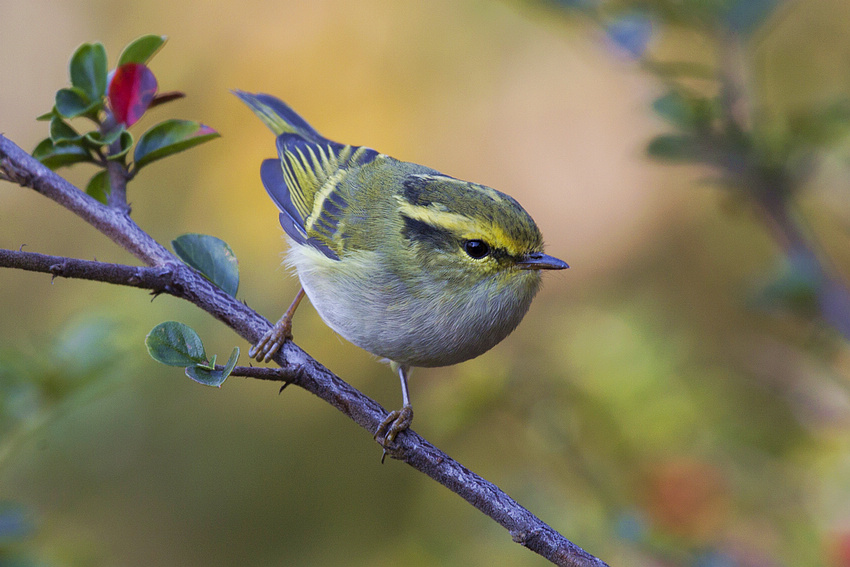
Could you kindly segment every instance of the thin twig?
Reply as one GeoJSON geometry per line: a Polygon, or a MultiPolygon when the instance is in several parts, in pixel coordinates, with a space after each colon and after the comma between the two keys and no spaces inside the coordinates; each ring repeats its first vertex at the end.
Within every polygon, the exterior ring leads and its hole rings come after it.
{"type": "MultiPolygon", "coordinates": [[[[31,188],[59,203],[90,223],[153,269],[150,280],[144,278],[145,268],[137,279],[139,267],[111,265],[11,251],[3,253],[6,266],[58,274],[64,277],[78,277],[163,291],[187,300],[219,319],[252,344],[271,327],[270,323],[245,305],[222,291],[201,275],[181,262],[134,223],[127,214],[102,205],[45,167],[5,137],[0,134],[0,174],[22,186],[31,188]],[[107,279],[113,271],[115,281],[107,279]]],[[[606,567],[606,563],[584,551],[517,503],[495,485],[470,471],[411,430],[406,430],[387,449],[390,456],[403,461],[450,489],[507,529],[514,540],[557,565],[572,567],[606,567]]],[[[372,434],[387,415],[387,410],[332,373],[289,340],[274,359],[285,370],[272,378],[294,383],[331,404],[372,434]]],[[[263,371],[265,380],[272,375],[263,371]]]]}

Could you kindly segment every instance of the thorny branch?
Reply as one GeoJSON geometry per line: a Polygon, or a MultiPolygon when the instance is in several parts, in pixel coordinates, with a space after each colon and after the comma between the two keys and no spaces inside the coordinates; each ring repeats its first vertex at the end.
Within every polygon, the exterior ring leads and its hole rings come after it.
{"type": "MultiPolygon", "coordinates": [[[[166,293],[189,301],[217,318],[253,345],[271,326],[269,321],[219,289],[200,274],[183,263],[134,223],[124,202],[114,203],[114,207],[104,206],[48,169],[8,139],[0,134],[0,178],[37,191],[78,215],[143,262],[148,267],[136,267],[57,257],[20,251],[0,250],[0,267],[11,267],[51,274],[55,277],[73,277],[150,289],[153,293],[166,293]]],[[[541,555],[556,565],[574,567],[607,567],[606,563],[581,549],[517,503],[495,485],[468,470],[413,431],[407,430],[386,451],[391,457],[401,460],[450,489],[508,530],[514,541],[541,555]]],[[[274,379],[298,385],[334,406],[371,434],[388,414],[385,409],[325,368],[292,342],[288,340],[274,359],[283,370],[240,368],[234,374],[263,379],[274,379]]]]}

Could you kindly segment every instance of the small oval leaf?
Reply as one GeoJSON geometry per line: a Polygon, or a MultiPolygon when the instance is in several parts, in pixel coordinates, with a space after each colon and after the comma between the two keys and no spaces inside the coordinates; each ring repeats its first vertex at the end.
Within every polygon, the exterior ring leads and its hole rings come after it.
{"type": "Polygon", "coordinates": [[[187,376],[199,383],[210,386],[220,387],[236,366],[240,351],[239,347],[235,347],[226,365],[221,370],[205,368],[201,366],[190,366],[186,368],[185,372],[187,376]]]}
{"type": "Polygon", "coordinates": [[[50,122],[50,139],[56,144],[63,142],[74,142],[79,141],[82,137],[79,133],[59,116],[54,116],[50,122]]]}
{"type": "Polygon", "coordinates": [[[82,90],[93,103],[99,101],[105,96],[108,72],[106,52],[104,46],[99,43],[90,44],[84,43],[76,50],[71,59],[70,66],[70,73],[72,86],[82,90]]]}
{"type": "Polygon", "coordinates": [[[84,114],[95,106],[89,99],[84,91],[75,87],[64,88],[57,91],[55,99],[55,109],[63,118],[73,118],[84,114]]]}
{"type": "Polygon", "coordinates": [[[141,136],[134,152],[134,159],[136,170],[154,161],[192,147],[220,136],[218,132],[209,127],[193,121],[173,119],[161,123],[153,127],[141,136]]]}
{"type": "Polygon", "coordinates": [[[38,144],[32,153],[33,157],[37,159],[44,165],[52,170],[58,169],[60,167],[82,162],[92,162],[94,161],[90,153],[84,148],[76,144],[63,144],[55,145],[51,139],[47,138],[38,144]]]}
{"type": "Polygon", "coordinates": [[[145,63],[160,49],[167,39],[167,36],[153,35],[146,35],[138,38],[126,46],[119,57],[118,68],[129,63],[145,63]]]}
{"type": "Polygon", "coordinates": [[[116,120],[128,127],[137,122],[147,110],[157,91],[157,82],[155,77],[148,67],[140,63],[128,63],[117,68],[111,78],[108,90],[108,99],[116,120]]]}
{"type": "Polygon", "coordinates": [[[107,170],[102,170],[93,176],[87,185],[85,192],[103,204],[107,204],[108,199],[111,189],[108,172],[107,170]]]}
{"type": "Polygon", "coordinates": [[[206,356],[201,339],[191,327],[175,321],[168,321],[158,325],[146,336],[145,343],[151,357],[164,364],[172,366],[191,366],[206,362],[206,356]]]}
{"type": "Polygon", "coordinates": [[[119,139],[119,138],[124,131],[124,124],[118,124],[118,126],[106,132],[94,131],[85,134],[84,137],[88,143],[94,146],[102,146],[111,144],[119,139]]]}
{"type": "Polygon", "coordinates": [[[172,241],[172,246],[176,254],[189,265],[196,269],[226,293],[234,297],[237,293],[239,282],[238,261],[232,250],[226,242],[213,236],[192,233],[179,236],[172,241]]]}
{"type": "Polygon", "coordinates": [[[122,130],[118,139],[119,143],[118,151],[114,153],[110,153],[107,157],[108,160],[123,160],[124,156],[127,155],[134,141],[132,134],[126,130],[122,130]]]}
{"type": "Polygon", "coordinates": [[[674,161],[696,162],[701,161],[708,161],[708,156],[705,154],[703,146],[695,136],[674,134],[664,134],[658,136],[651,140],[646,150],[650,156],[659,159],[664,159],[674,161]]]}
{"type": "Polygon", "coordinates": [[[652,102],[652,108],[659,116],[684,129],[688,129],[694,125],[694,117],[693,106],[688,98],[678,91],[672,90],[666,94],[652,102]]]}

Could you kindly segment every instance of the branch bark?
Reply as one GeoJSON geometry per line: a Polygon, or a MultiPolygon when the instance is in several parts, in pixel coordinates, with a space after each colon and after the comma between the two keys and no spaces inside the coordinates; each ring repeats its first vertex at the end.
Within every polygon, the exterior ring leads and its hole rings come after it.
{"type": "MultiPolygon", "coordinates": [[[[90,197],[44,166],[8,139],[0,134],[0,178],[31,188],[72,211],[143,262],[148,267],[137,267],[58,257],[20,251],[0,250],[0,267],[10,267],[51,274],[55,277],[73,277],[148,289],[155,293],[167,293],[189,301],[222,321],[253,345],[271,326],[270,322],[245,305],[222,291],[159,244],[133,222],[124,207],[110,208],[90,197]]],[[[401,460],[450,489],[508,530],[514,541],[541,555],[556,565],[574,567],[607,567],[606,563],[581,549],[516,502],[495,485],[470,471],[410,429],[399,435],[386,452],[393,458],[401,460]]],[[[274,359],[282,368],[276,378],[264,369],[258,373],[241,367],[239,374],[261,379],[276,379],[302,387],[335,407],[371,434],[386,417],[387,410],[329,371],[289,340],[274,359]]]]}

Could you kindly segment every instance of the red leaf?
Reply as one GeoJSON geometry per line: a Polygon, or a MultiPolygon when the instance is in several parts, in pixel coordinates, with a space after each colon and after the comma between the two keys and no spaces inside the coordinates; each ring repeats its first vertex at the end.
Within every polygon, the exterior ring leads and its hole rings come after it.
{"type": "Polygon", "coordinates": [[[139,63],[128,63],[117,68],[109,84],[108,93],[109,104],[117,121],[128,127],[138,121],[149,107],[157,91],[157,82],[155,76],[146,65],[139,63]]]}

